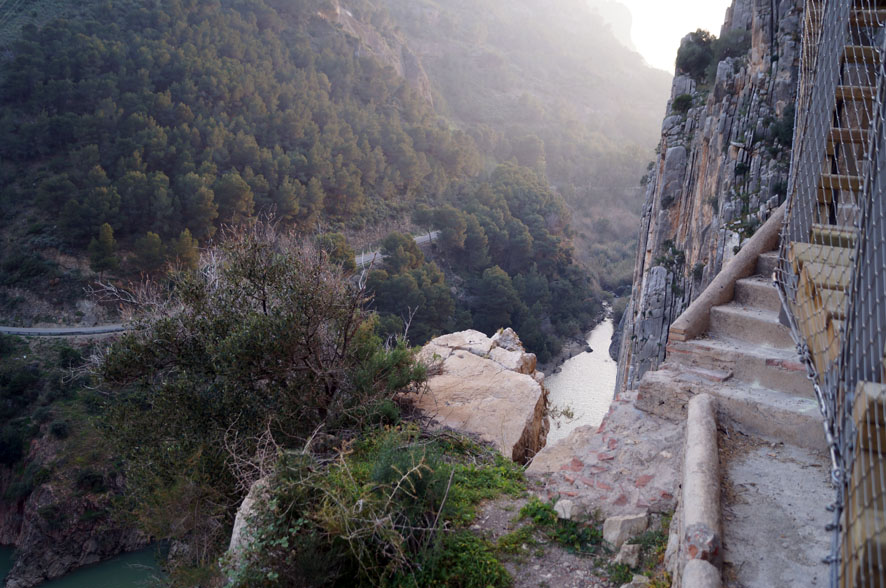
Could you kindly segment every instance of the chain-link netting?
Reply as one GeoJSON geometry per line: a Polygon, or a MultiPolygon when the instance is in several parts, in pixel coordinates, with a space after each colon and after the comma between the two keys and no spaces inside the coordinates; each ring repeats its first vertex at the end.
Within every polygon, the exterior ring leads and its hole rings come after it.
{"type": "Polygon", "coordinates": [[[832,573],[833,587],[886,586],[886,359],[886,198],[886,108],[883,59],[886,36],[886,0],[807,0],[788,202],[781,241],[776,280],[799,351],[809,367],[824,418],[837,491],[834,506],[832,573]]]}

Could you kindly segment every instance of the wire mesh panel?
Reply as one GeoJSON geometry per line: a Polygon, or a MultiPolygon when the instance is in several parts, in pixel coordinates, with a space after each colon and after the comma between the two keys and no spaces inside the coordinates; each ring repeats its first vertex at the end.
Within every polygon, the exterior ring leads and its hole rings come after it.
{"type": "Polygon", "coordinates": [[[776,280],[795,340],[808,366],[824,416],[837,490],[833,524],[832,585],[841,587],[876,586],[886,588],[886,392],[886,200],[886,78],[883,74],[884,42],[886,38],[886,0],[807,0],[788,205],[782,234],[776,280]]]}

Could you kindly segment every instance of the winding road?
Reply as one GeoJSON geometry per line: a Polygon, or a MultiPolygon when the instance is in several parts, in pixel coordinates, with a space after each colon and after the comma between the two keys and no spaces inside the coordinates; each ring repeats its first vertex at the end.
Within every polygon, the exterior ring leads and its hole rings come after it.
{"type": "MultiPolygon", "coordinates": [[[[31,328],[4,326],[0,325],[0,333],[11,335],[52,337],[57,336],[82,336],[99,335],[127,331],[127,326],[120,324],[111,324],[88,327],[35,327],[31,328]]],[[[384,257],[379,249],[371,252],[360,254],[355,257],[356,266],[363,268],[374,261],[381,261],[384,257]]],[[[413,238],[419,246],[431,242],[439,235],[439,230],[413,238]]]]}

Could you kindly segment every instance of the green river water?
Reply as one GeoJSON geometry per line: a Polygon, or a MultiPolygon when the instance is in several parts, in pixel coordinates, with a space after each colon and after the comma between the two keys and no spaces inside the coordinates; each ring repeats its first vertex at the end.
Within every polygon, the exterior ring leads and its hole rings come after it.
{"type": "MultiPolygon", "coordinates": [[[[162,572],[157,564],[155,556],[155,548],[151,547],[138,551],[118,556],[101,563],[79,569],[63,577],[41,584],[39,588],[142,588],[157,585],[154,580],[162,576],[162,572]]],[[[4,577],[12,565],[12,549],[0,547],[0,578],[4,577]]]]}

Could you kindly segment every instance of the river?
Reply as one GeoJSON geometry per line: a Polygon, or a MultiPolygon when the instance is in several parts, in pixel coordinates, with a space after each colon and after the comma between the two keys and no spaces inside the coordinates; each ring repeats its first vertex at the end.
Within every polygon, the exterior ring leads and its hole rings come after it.
{"type": "MultiPolygon", "coordinates": [[[[79,569],[60,578],[40,584],[40,588],[143,588],[161,585],[158,579],[164,576],[156,561],[156,547],[149,548],[121,555],[100,563],[79,569]]],[[[12,565],[12,549],[0,546],[0,578],[5,577],[12,565]]]]}
{"type": "Polygon", "coordinates": [[[598,426],[609,409],[614,393],[617,363],[609,357],[608,351],[614,329],[612,320],[606,319],[591,331],[586,340],[593,351],[579,354],[563,363],[559,372],[546,377],[545,384],[549,391],[549,401],[555,415],[564,411],[571,412],[572,416],[561,415],[553,419],[547,439],[548,446],[564,438],[575,428],[586,425],[598,426]]]}

